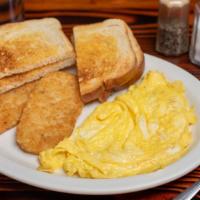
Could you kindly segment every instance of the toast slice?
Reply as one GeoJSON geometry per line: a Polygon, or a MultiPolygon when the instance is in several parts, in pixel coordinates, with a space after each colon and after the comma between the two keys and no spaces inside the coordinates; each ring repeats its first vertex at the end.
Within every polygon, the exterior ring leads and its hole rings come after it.
{"type": "Polygon", "coordinates": [[[133,83],[140,78],[143,72],[144,68],[144,55],[139,45],[127,24],[123,21],[118,19],[111,19],[101,22],[103,23],[98,23],[86,25],[82,25],[74,27],[73,31],[77,61],[77,65],[80,89],[82,100],[86,103],[99,98],[99,101],[104,101],[112,90],[116,90],[128,84],[133,83]]]}
{"type": "Polygon", "coordinates": [[[25,84],[26,83],[31,82],[40,78],[51,72],[54,72],[60,70],[64,68],[72,65],[76,63],[73,62],[75,61],[74,58],[70,58],[65,60],[56,62],[56,63],[45,65],[44,67],[38,68],[35,69],[30,71],[18,74],[13,75],[0,79],[0,94],[1,94],[8,91],[12,89],[20,86],[25,84]]]}
{"type": "Polygon", "coordinates": [[[23,109],[33,88],[34,88],[35,82],[31,82],[33,83],[26,84],[18,88],[5,93],[0,95],[0,134],[13,127],[18,123],[23,109]]]}
{"type": "Polygon", "coordinates": [[[33,20],[28,20],[23,22],[13,23],[7,24],[0,26],[0,78],[11,75],[21,73],[35,69],[51,63],[53,63],[70,58],[75,58],[73,48],[67,37],[64,34],[60,23],[57,19],[53,18],[43,18],[45,19],[33,20]]]}
{"type": "Polygon", "coordinates": [[[64,139],[64,137],[70,136],[72,132],[76,122],[76,120],[80,113],[82,109],[83,105],[79,93],[78,82],[75,76],[67,72],[54,72],[47,75],[37,82],[35,87],[30,96],[29,100],[24,108],[20,121],[17,127],[17,132],[16,137],[18,145],[25,151],[30,153],[37,154],[42,151],[55,146],[58,142],[64,139]]]}

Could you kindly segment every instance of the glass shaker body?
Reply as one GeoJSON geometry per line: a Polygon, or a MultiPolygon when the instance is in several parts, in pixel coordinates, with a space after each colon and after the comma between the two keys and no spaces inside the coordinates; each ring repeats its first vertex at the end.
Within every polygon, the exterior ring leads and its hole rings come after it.
{"type": "Polygon", "coordinates": [[[193,29],[191,43],[189,55],[191,62],[200,66],[200,2],[198,2],[195,7],[195,15],[193,29]]]}
{"type": "Polygon", "coordinates": [[[24,0],[0,0],[0,24],[11,22],[13,22],[22,21],[24,18],[24,0]]]}
{"type": "Polygon", "coordinates": [[[189,0],[160,0],[160,6],[159,13],[158,26],[159,24],[156,43],[156,50],[161,53],[168,56],[172,55],[173,56],[177,56],[187,52],[189,47],[189,22],[188,18],[189,14],[189,0]]]}

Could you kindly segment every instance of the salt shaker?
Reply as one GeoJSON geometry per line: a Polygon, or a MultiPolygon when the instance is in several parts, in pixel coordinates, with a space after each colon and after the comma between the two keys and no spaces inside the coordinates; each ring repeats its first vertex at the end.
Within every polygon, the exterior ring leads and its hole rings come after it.
{"type": "Polygon", "coordinates": [[[11,22],[13,22],[22,21],[24,18],[24,0],[0,0],[0,24],[11,22]]]}
{"type": "Polygon", "coordinates": [[[189,19],[188,21],[189,14],[189,10],[190,0],[160,0],[159,16],[158,21],[158,26],[159,24],[156,42],[156,50],[161,53],[168,56],[177,56],[187,52],[189,47],[189,19]]]}
{"type": "Polygon", "coordinates": [[[191,42],[190,50],[189,55],[191,62],[200,66],[200,2],[197,2],[195,6],[195,13],[193,29],[192,37],[191,42]]]}

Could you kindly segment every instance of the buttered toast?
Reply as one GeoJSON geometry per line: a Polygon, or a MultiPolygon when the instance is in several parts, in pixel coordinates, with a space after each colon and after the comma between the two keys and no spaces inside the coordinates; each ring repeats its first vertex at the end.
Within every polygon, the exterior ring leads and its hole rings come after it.
{"type": "Polygon", "coordinates": [[[117,19],[110,19],[102,22],[93,24],[76,26],[73,29],[74,39],[77,61],[78,76],[79,80],[80,90],[82,100],[86,103],[96,99],[103,101],[105,100],[111,91],[118,89],[130,83],[132,83],[139,79],[143,72],[144,66],[144,55],[139,45],[131,31],[128,26],[124,21],[117,19]]]}
{"type": "Polygon", "coordinates": [[[57,19],[53,18],[43,18],[45,19],[33,20],[28,20],[23,22],[13,23],[7,24],[0,26],[0,78],[29,71],[43,66],[49,64],[54,63],[59,61],[73,58],[75,62],[75,56],[72,45],[64,34],[60,23],[57,19]]]}

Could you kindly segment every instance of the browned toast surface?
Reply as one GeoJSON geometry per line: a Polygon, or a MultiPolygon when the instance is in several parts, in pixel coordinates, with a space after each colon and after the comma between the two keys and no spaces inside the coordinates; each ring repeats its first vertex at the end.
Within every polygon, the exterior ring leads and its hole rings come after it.
{"type": "Polygon", "coordinates": [[[139,79],[143,72],[144,66],[144,55],[141,49],[132,33],[127,25],[121,20],[114,19],[110,19],[103,22],[94,24],[77,26],[73,29],[74,35],[75,45],[77,60],[77,65],[81,96],[84,102],[88,102],[97,99],[101,101],[105,100],[111,91],[118,89],[131,82],[134,82],[139,79]]]}
{"type": "Polygon", "coordinates": [[[3,93],[4,93],[12,89],[20,86],[26,83],[31,82],[38,79],[51,72],[57,71],[66,67],[70,66],[74,64],[74,58],[70,59],[68,59],[54,63],[43,66],[44,67],[34,69],[30,71],[18,74],[16,74],[0,79],[0,94],[3,93]]]}
{"type": "Polygon", "coordinates": [[[28,20],[23,22],[13,23],[7,24],[0,26],[0,78],[14,74],[22,73],[52,63],[69,58],[74,57],[74,53],[72,45],[62,31],[62,28],[60,23],[57,19],[53,18],[43,18],[45,19],[32,20],[28,20]]]}

